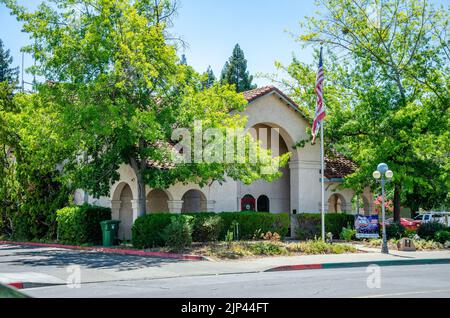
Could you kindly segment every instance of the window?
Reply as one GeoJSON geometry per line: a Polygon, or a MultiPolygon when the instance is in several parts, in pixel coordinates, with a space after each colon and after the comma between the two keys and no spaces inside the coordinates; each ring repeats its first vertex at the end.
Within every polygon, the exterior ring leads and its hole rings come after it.
{"type": "Polygon", "coordinates": [[[270,212],[269,202],[269,198],[267,196],[263,195],[260,195],[257,201],[257,211],[260,212],[270,212]]]}

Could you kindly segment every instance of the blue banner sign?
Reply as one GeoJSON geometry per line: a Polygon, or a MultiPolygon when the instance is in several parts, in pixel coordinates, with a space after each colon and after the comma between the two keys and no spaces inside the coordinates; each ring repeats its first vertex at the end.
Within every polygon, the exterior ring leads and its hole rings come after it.
{"type": "Polygon", "coordinates": [[[356,215],[355,220],[356,238],[360,239],[363,238],[379,238],[379,219],[378,215],[364,216],[366,215],[356,215]]]}

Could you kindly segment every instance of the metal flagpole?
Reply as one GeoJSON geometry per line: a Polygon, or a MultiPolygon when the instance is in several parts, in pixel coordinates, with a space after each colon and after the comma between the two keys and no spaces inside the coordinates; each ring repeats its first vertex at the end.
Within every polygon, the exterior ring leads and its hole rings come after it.
{"type": "Polygon", "coordinates": [[[321,133],[321,212],[322,240],[325,241],[325,193],[324,180],[325,176],[324,149],[324,120],[320,123],[321,133]]]}

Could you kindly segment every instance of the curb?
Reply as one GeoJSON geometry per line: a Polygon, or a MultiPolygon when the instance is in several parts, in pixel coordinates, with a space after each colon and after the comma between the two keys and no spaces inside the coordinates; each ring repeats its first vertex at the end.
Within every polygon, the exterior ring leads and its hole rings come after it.
{"type": "Polygon", "coordinates": [[[444,264],[450,264],[450,258],[446,258],[442,259],[423,259],[401,260],[390,260],[372,261],[337,263],[328,263],[306,264],[293,265],[279,266],[263,271],[266,272],[290,271],[301,270],[324,269],[350,268],[363,267],[367,267],[371,265],[386,266],[396,266],[419,265],[444,264]]]}
{"type": "Polygon", "coordinates": [[[11,283],[7,283],[4,285],[18,289],[25,289],[34,288],[45,287],[62,285],[63,284],[47,283],[27,282],[13,282],[11,283]]]}
{"type": "Polygon", "coordinates": [[[110,254],[114,254],[129,255],[146,257],[165,258],[176,259],[190,261],[206,261],[209,259],[202,256],[172,253],[160,252],[147,252],[140,250],[132,250],[111,248],[95,247],[91,247],[71,245],[67,245],[47,243],[24,242],[8,241],[0,241],[0,245],[18,245],[40,247],[63,248],[61,249],[80,250],[91,251],[110,254]]]}

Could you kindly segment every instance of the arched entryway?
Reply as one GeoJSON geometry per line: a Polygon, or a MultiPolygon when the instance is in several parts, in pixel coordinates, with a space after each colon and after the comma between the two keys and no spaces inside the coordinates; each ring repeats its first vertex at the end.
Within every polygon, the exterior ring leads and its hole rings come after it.
{"type": "Polygon", "coordinates": [[[328,201],[328,212],[333,213],[337,213],[346,212],[346,203],[345,198],[340,194],[336,193],[332,195],[331,195],[328,201]]]}
{"type": "Polygon", "coordinates": [[[197,190],[189,190],[183,195],[182,200],[183,201],[182,208],[182,213],[186,213],[205,212],[207,211],[207,201],[205,196],[201,191],[197,190]]]}
{"type": "Polygon", "coordinates": [[[256,211],[256,201],[254,197],[252,195],[248,194],[241,199],[241,211],[256,211]]]}
{"type": "Polygon", "coordinates": [[[133,217],[132,204],[133,196],[132,191],[129,185],[125,184],[122,189],[120,193],[119,199],[121,203],[119,211],[119,219],[121,222],[119,226],[118,238],[121,240],[131,240],[132,235],[131,234],[131,230],[133,223],[133,217]]]}
{"type": "Polygon", "coordinates": [[[168,213],[169,211],[168,203],[169,197],[165,191],[163,190],[157,189],[153,189],[155,190],[150,191],[147,196],[147,214],[152,213],[168,213]]]}
{"type": "MultiPolygon", "coordinates": [[[[291,209],[291,173],[289,164],[279,169],[283,176],[271,182],[267,182],[263,180],[258,180],[249,185],[240,184],[240,195],[242,199],[246,193],[254,197],[257,198],[261,206],[260,208],[255,199],[253,210],[258,211],[278,213],[289,213],[291,209]],[[264,195],[259,201],[260,195],[264,195]]],[[[270,149],[273,156],[280,156],[289,152],[296,153],[296,149],[292,149],[293,141],[284,129],[274,124],[268,123],[261,123],[253,125],[249,131],[254,138],[260,141],[263,148],[270,149]]],[[[294,155],[291,157],[294,159],[294,155]]]]}
{"type": "Polygon", "coordinates": [[[260,212],[270,212],[270,202],[269,198],[265,195],[262,195],[258,197],[257,204],[257,211],[260,212]]]}

